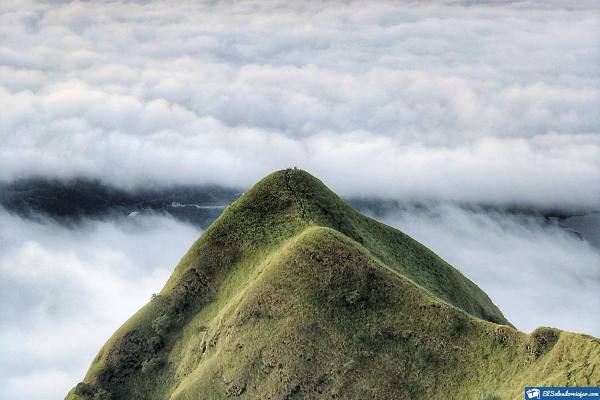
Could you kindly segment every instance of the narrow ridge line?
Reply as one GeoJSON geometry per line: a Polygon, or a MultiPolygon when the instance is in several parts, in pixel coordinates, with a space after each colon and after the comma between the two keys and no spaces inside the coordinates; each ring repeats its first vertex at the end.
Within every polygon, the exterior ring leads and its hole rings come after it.
{"type": "Polygon", "coordinates": [[[302,201],[299,197],[296,192],[291,186],[290,173],[293,171],[289,168],[285,170],[285,181],[286,187],[291,193],[300,209],[301,213],[301,216],[305,221],[310,222],[308,218],[308,215],[303,205],[302,201]]]}

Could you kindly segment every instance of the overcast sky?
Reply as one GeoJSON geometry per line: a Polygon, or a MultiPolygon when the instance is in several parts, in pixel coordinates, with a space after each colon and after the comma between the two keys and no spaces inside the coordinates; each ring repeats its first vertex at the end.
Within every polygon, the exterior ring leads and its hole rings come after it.
{"type": "Polygon", "coordinates": [[[515,202],[534,206],[597,207],[600,193],[600,9],[598,1],[478,2],[381,2],[261,1],[83,2],[3,0],[0,6],[0,179],[8,180],[33,174],[67,177],[77,175],[96,177],[120,186],[203,182],[248,186],[272,170],[296,164],[323,178],[344,195],[366,194],[414,199],[428,198],[506,204],[515,202]]]}
{"type": "MultiPolygon", "coordinates": [[[[485,211],[476,204],[525,205],[540,209],[558,207],[568,211],[600,208],[600,3],[596,1],[355,2],[270,0],[232,1],[89,2],[0,0],[0,180],[8,181],[35,175],[66,178],[84,175],[124,188],[154,185],[214,183],[245,188],[276,168],[298,166],[307,169],[343,196],[357,195],[423,201],[434,206],[393,210],[381,219],[400,228],[433,249],[482,287],[515,325],[526,332],[542,324],[599,336],[600,252],[584,240],[540,218],[485,211]],[[470,209],[456,207],[456,202],[471,203],[470,209]]],[[[80,380],[100,347],[119,325],[161,288],[177,261],[201,232],[190,226],[161,215],[85,221],[76,228],[22,219],[0,209],[0,398],[59,399],[80,380]]]]}

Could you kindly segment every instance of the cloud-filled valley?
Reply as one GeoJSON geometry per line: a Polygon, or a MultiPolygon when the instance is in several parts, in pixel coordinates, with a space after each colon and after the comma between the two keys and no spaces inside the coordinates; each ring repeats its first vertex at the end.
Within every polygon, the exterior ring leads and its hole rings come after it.
{"type": "Polygon", "coordinates": [[[510,214],[480,210],[469,210],[445,204],[427,208],[405,208],[390,212],[381,218],[384,222],[400,229],[428,246],[480,286],[503,311],[506,317],[519,329],[529,332],[540,326],[554,326],[564,330],[584,332],[598,336],[600,332],[600,323],[596,317],[600,308],[600,297],[597,292],[600,285],[600,249],[560,226],[557,222],[550,222],[538,216],[510,214]]]}
{"type": "MultiPolygon", "coordinates": [[[[11,398],[26,394],[28,399],[57,399],[82,378],[83,374],[100,347],[115,330],[156,292],[160,290],[177,262],[200,233],[199,229],[166,215],[144,213],[134,217],[119,217],[90,220],[84,219],[75,225],[61,225],[52,220],[23,219],[0,209],[0,301],[2,305],[0,339],[0,398],[11,398]]],[[[529,332],[539,326],[552,326],[571,331],[600,335],[597,316],[600,306],[597,291],[600,284],[600,251],[575,235],[540,217],[466,209],[446,204],[427,207],[397,207],[379,215],[378,219],[402,230],[431,248],[481,287],[517,328],[529,332]]]]}
{"type": "Polygon", "coordinates": [[[0,207],[0,301],[2,305],[0,339],[0,398],[61,399],[73,384],[82,379],[82,375],[100,347],[121,324],[150,299],[151,294],[160,290],[175,265],[199,234],[199,229],[160,215],[135,218],[84,221],[75,228],[56,224],[51,221],[30,221],[7,213],[0,207]]]}

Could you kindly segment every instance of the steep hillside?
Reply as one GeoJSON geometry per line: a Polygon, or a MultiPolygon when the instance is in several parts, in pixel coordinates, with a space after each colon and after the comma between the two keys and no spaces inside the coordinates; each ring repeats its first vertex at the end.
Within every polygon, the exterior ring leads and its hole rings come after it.
{"type": "Polygon", "coordinates": [[[529,336],[512,328],[483,291],[425,247],[400,232],[356,213],[318,180],[300,169],[272,173],[228,208],[188,251],[159,295],[154,298],[119,329],[102,348],[83,381],[67,395],[67,399],[222,399],[238,397],[252,399],[338,398],[343,399],[498,399],[521,398],[525,384],[599,384],[600,342],[593,338],[542,327],[529,336]]]}

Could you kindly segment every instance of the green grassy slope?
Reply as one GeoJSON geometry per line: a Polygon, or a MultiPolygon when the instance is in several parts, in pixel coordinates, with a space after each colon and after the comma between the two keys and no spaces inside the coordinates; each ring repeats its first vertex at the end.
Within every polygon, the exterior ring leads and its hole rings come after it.
{"type": "Polygon", "coordinates": [[[67,399],[221,399],[238,397],[252,399],[338,398],[343,399],[411,399],[428,398],[471,399],[521,398],[523,385],[562,384],[600,384],[600,342],[595,338],[542,328],[528,336],[512,328],[486,295],[479,288],[425,247],[400,232],[356,213],[314,177],[300,170],[284,170],[268,176],[226,210],[189,250],[159,295],[122,326],[102,348],[83,381],[67,395],[67,399]]]}

